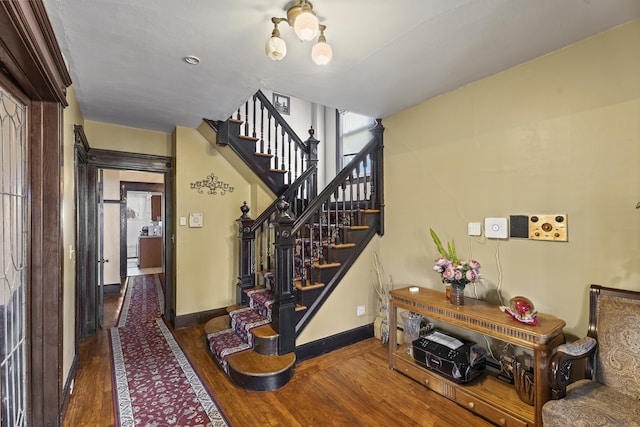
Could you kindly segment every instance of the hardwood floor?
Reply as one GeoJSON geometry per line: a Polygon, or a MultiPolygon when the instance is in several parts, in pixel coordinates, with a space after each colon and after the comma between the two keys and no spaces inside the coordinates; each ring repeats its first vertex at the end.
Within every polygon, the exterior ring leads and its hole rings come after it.
{"type": "MultiPolygon", "coordinates": [[[[205,346],[202,325],[172,331],[176,338],[212,392],[233,426],[465,426],[491,426],[488,422],[463,409],[453,402],[426,389],[419,384],[388,368],[387,348],[375,338],[299,363],[291,383],[274,392],[250,392],[235,386],[213,360],[205,346]]],[[[105,329],[79,345],[79,372],[63,425],[67,427],[90,426],[114,426],[114,418],[108,329],[115,325],[122,296],[108,294],[105,299],[105,329]]]]}

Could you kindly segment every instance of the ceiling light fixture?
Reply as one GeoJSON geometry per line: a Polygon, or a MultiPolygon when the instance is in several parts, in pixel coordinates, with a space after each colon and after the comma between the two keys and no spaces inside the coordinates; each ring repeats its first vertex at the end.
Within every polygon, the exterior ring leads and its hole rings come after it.
{"type": "Polygon", "coordinates": [[[324,33],[326,26],[318,23],[318,19],[313,10],[313,6],[309,1],[303,0],[295,0],[292,5],[287,11],[287,18],[272,17],[271,21],[274,25],[271,37],[266,41],[265,50],[267,56],[273,60],[281,60],[286,56],[287,50],[286,44],[280,36],[280,32],[277,25],[284,21],[291,25],[298,38],[302,41],[309,41],[318,37],[317,43],[313,46],[311,55],[314,62],[320,65],[324,65],[331,61],[332,55],[332,49],[330,45],[326,43],[326,39],[324,33]]]}

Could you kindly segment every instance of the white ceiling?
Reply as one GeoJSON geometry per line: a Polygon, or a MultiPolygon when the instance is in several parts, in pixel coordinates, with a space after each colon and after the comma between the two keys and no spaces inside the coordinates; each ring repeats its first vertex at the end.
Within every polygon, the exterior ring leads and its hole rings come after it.
{"type": "Polygon", "coordinates": [[[167,132],[176,126],[197,127],[203,117],[222,121],[259,89],[266,89],[325,105],[377,117],[384,117],[443,93],[640,17],[640,0],[314,0],[314,9],[327,28],[325,35],[334,52],[332,63],[319,67],[310,58],[312,42],[299,42],[285,22],[280,25],[281,34],[288,46],[288,54],[283,61],[271,61],[264,53],[264,46],[272,31],[271,16],[285,16],[287,0],[43,0],[63,53],[68,63],[75,91],[85,119],[167,132]],[[202,60],[198,66],[187,65],[181,58],[193,54],[202,60]]]}

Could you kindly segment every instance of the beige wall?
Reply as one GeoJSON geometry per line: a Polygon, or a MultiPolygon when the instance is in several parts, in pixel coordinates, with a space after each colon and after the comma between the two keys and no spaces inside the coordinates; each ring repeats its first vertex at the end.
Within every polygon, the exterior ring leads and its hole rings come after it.
{"type": "Polygon", "coordinates": [[[317,313],[311,322],[300,335],[295,344],[300,345],[317,340],[372,323],[378,313],[379,305],[373,286],[376,277],[373,267],[374,252],[379,251],[380,238],[376,235],[374,238],[359,256],[356,262],[347,273],[340,283],[317,313]],[[357,316],[357,308],[360,304],[365,306],[365,316],[357,316]]]}
{"type": "Polygon", "coordinates": [[[500,287],[504,302],[519,294],[532,298],[539,311],[565,318],[568,331],[584,335],[587,323],[587,290],[590,283],[640,290],[640,211],[635,209],[640,193],[640,21],[636,21],[420,104],[385,119],[386,234],[381,241],[381,258],[387,272],[393,276],[396,287],[408,284],[443,289],[438,275],[431,270],[437,253],[428,233],[432,226],[443,240],[455,239],[460,255],[481,261],[484,283],[477,288],[480,295],[500,287]],[[478,241],[467,237],[467,223],[494,217],[535,213],[542,214],[567,213],[569,242],[544,242],[521,239],[478,241]]]}
{"type": "Polygon", "coordinates": [[[70,87],[67,92],[67,101],[70,105],[65,108],[63,116],[63,189],[62,210],[63,256],[63,298],[62,302],[63,324],[63,378],[65,382],[73,363],[75,355],[75,238],[75,202],[74,181],[75,177],[74,154],[74,124],[83,124],[84,120],[77,101],[74,89],[70,87]]]}
{"type": "Polygon", "coordinates": [[[244,202],[263,204],[263,206],[251,206],[251,216],[255,217],[272,200],[266,198],[257,186],[251,184],[225,160],[216,147],[208,142],[201,133],[194,129],[177,127],[174,133],[175,145],[175,199],[174,214],[176,222],[175,228],[176,316],[184,315],[228,306],[235,303],[235,288],[238,272],[237,262],[238,242],[237,226],[235,220],[241,216],[240,208],[244,202]],[[209,195],[206,190],[201,193],[191,187],[191,183],[204,180],[212,173],[221,181],[235,188],[225,194],[209,195]],[[203,228],[192,228],[178,225],[180,217],[184,217],[188,225],[190,213],[203,213],[203,228]],[[256,190],[263,195],[255,196],[256,190]]]}
{"type": "Polygon", "coordinates": [[[84,125],[84,129],[91,148],[146,154],[171,157],[171,135],[167,133],[122,126],[87,120],[84,125]]]}

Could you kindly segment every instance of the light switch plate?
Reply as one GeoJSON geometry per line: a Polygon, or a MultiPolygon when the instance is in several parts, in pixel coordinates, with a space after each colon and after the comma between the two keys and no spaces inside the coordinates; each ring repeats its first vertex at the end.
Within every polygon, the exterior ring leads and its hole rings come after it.
{"type": "Polygon", "coordinates": [[[508,238],[508,223],[507,218],[485,218],[485,235],[487,238],[506,239],[508,238]]]}
{"type": "Polygon", "coordinates": [[[477,222],[471,222],[469,223],[468,224],[468,235],[471,236],[481,236],[481,223],[477,222]]]}

